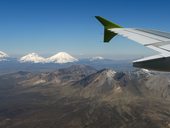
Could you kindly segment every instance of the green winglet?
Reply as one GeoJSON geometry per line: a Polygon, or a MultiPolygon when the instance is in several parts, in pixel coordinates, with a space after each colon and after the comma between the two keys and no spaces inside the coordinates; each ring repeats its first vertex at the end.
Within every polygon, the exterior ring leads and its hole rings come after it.
{"type": "Polygon", "coordinates": [[[122,28],[122,26],[116,24],[103,18],[99,16],[95,16],[98,20],[105,28],[105,29],[116,28],[122,28]]]}
{"type": "Polygon", "coordinates": [[[117,35],[116,33],[112,32],[109,30],[107,29],[116,28],[123,28],[121,26],[107,20],[99,16],[95,16],[98,21],[104,26],[104,42],[108,42],[114,37],[117,35]]]}
{"type": "Polygon", "coordinates": [[[109,42],[112,38],[116,36],[117,34],[106,29],[104,29],[104,41],[105,43],[109,42]]]}

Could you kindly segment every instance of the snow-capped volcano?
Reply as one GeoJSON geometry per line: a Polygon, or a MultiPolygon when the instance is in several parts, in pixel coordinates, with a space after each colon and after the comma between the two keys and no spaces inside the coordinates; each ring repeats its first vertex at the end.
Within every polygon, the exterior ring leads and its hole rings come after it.
{"type": "Polygon", "coordinates": [[[23,63],[25,62],[38,63],[45,63],[46,60],[44,60],[46,59],[40,56],[36,53],[31,53],[25,56],[21,57],[19,61],[23,63]]]}
{"type": "Polygon", "coordinates": [[[48,62],[61,63],[75,62],[79,60],[77,59],[65,52],[61,52],[57,53],[57,54],[50,57],[45,60],[48,62]]]}
{"type": "Polygon", "coordinates": [[[5,58],[9,57],[7,54],[1,51],[0,52],[0,58],[5,58]]]}
{"type": "Polygon", "coordinates": [[[6,60],[6,58],[10,57],[5,53],[1,51],[0,52],[0,61],[6,60]]]}

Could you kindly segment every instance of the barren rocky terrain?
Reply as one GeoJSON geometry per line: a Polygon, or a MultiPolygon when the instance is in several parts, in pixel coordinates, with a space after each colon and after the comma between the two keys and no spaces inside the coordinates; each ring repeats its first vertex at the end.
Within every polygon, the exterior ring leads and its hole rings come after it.
{"type": "Polygon", "coordinates": [[[136,69],[137,70],[126,72],[116,72],[112,69],[107,69],[97,70],[92,67],[84,65],[73,65],[73,66],[66,68],[48,72],[42,72],[38,73],[21,71],[0,76],[0,128],[133,128],[170,128],[170,73],[162,73],[136,69]]]}

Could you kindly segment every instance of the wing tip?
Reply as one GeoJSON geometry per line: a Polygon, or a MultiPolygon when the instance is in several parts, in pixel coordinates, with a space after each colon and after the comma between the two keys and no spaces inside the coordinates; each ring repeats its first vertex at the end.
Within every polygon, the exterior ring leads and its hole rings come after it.
{"type": "Polygon", "coordinates": [[[115,28],[121,28],[123,27],[110,21],[100,16],[95,16],[95,17],[106,29],[115,28]]]}

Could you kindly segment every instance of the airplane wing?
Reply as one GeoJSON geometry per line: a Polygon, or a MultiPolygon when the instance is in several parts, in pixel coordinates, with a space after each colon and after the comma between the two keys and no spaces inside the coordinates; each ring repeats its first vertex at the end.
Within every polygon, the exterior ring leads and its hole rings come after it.
{"type": "Polygon", "coordinates": [[[122,35],[120,36],[126,37],[131,40],[135,41],[143,45],[160,53],[160,54],[154,56],[148,57],[138,60],[134,61],[135,64],[133,65],[138,65],[135,63],[151,60],[162,59],[166,57],[170,57],[170,33],[157,31],[158,30],[149,30],[145,29],[131,28],[124,28],[119,25],[118,25],[107,20],[99,16],[96,16],[96,17],[104,27],[104,42],[109,42],[113,37],[117,35],[122,35]]]}

